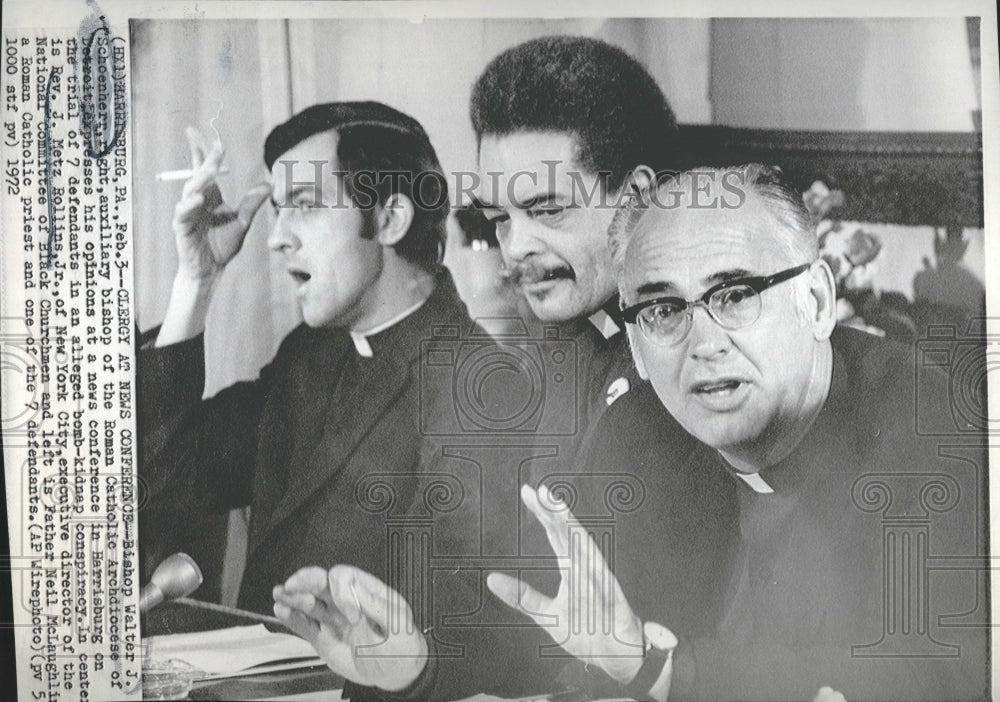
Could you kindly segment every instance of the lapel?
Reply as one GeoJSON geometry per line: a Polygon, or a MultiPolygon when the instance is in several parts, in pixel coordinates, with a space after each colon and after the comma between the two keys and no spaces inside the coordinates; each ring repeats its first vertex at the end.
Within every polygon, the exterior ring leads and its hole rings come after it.
{"type": "Polygon", "coordinates": [[[336,387],[350,355],[355,351],[347,334],[339,330],[334,331],[303,328],[294,331],[298,344],[283,343],[282,354],[287,344],[291,349],[278,384],[271,390],[261,420],[257,451],[257,467],[253,483],[252,515],[249,544],[255,543],[287,490],[294,466],[302,466],[322,436],[336,387]]]}
{"type": "MultiPolygon", "coordinates": [[[[320,438],[299,466],[288,466],[289,487],[270,516],[260,515],[266,522],[256,532],[256,536],[249,545],[250,552],[263,543],[267,537],[328,482],[342,476],[348,463],[366,437],[404,391],[410,379],[406,363],[364,363],[359,370],[351,411],[340,413],[339,420],[330,419],[322,429],[320,438]]],[[[353,494],[353,487],[345,485],[343,489],[353,494]]]]}
{"type": "MultiPolygon", "coordinates": [[[[386,413],[416,380],[421,341],[430,338],[433,326],[445,323],[457,323],[465,317],[464,307],[446,270],[442,269],[435,290],[422,307],[400,323],[399,333],[389,349],[376,350],[376,358],[360,360],[350,411],[340,413],[335,421],[327,410],[320,436],[313,449],[304,455],[301,466],[289,465],[286,471],[291,484],[270,515],[259,514],[262,523],[251,530],[248,555],[252,555],[283,522],[295,514],[299,508],[330,481],[343,477],[348,464],[368,435],[386,413]]],[[[340,488],[345,501],[353,502],[354,485],[345,483],[340,488]]],[[[371,466],[361,466],[360,470],[368,470],[371,466]]]]}

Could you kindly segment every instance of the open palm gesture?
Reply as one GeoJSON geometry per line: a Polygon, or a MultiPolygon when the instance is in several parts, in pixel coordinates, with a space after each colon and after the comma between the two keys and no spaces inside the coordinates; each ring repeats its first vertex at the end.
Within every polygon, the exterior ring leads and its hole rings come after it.
{"type": "Polygon", "coordinates": [[[643,651],[642,623],[634,613],[594,539],[561,501],[552,497],[544,485],[535,490],[523,485],[521,492],[523,502],[544,527],[550,544],[557,557],[562,575],[558,593],[551,599],[522,581],[501,573],[490,573],[487,586],[506,604],[527,614],[553,638],[564,650],[583,661],[596,664],[619,682],[628,683],[641,667],[643,651]]]}
{"type": "Polygon", "coordinates": [[[411,609],[403,597],[376,577],[352,566],[338,565],[327,571],[318,567],[307,567],[296,572],[285,583],[274,588],[274,613],[280,620],[314,647],[331,669],[355,683],[396,691],[404,689],[416,681],[427,662],[428,648],[423,633],[416,628],[411,609]]]}

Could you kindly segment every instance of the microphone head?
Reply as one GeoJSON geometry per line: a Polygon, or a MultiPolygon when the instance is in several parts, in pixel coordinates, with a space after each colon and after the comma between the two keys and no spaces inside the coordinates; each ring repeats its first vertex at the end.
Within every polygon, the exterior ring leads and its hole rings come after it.
{"type": "Polygon", "coordinates": [[[151,577],[151,581],[163,594],[163,599],[170,600],[191,595],[202,583],[203,577],[199,567],[191,557],[184,553],[176,553],[169,556],[158,565],[151,577]]]}

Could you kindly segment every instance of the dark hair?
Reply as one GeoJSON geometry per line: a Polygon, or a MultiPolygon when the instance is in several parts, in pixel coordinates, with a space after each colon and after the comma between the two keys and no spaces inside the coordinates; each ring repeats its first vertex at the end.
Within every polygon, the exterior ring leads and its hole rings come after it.
{"type": "Polygon", "coordinates": [[[479,141],[486,135],[504,136],[519,131],[559,131],[573,134],[578,142],[577,165],[602,176],[607,189],[618,189],[636,166],[645,164],[658,173],[677,170],[680,164],[675,117],[658,85],[646,69],[635,59],[619,48],[590,37],[550,36],[527,41],[504,52],[493,59],[473,87],[470,110],[473,127],[479,141]]]}
{"type": "Polygon", "coordinates": [[[402,194],[414,203],[414,217],[408,232],[394,247],[398,254],[410,262],[432,269],[440,263],[446,238],[446,220],[449,210],[447,182],[433,146],[421,124],[411,117],[378,101],[325,103],[309,107],[273,129],[265,140],[264,161],[270,170],[280,156],[304,140],[318,133],[335,129],[339,137],[336,156],[338,170],[345,174],[345,190],[355,204],[372,216],[375,206],[384,206],[391,195],[402,194]]]}

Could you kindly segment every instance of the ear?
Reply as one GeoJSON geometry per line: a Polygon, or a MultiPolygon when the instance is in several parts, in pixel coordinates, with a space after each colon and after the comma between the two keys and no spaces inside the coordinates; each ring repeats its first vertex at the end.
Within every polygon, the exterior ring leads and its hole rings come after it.
{"type": "Polygon", "coordinates": [[[807,274],[809,278],[809,292],[813,305],[811,322],[815,339],[820,342],[829,338],[836,324],[836,284],[834,275],[827,261],[821,258],[813,263],[807,274]]]}
{"type": "Polygon", "coordinates": [[[377,231],[376,240],[383,246],[391,247],[400,242],[405,236],[413,222],[414,214],[414,205],[410,198],[401,194],[392,194],[377,213],[377,231]]]}
{"type": "Polygon", "coordinates": [[[639,165],[629,173],[624,182],[621,191],[622,198],[641,194],[647,192],[655,185],[656,175],[653,169],[645,165],[639,165]]]}

